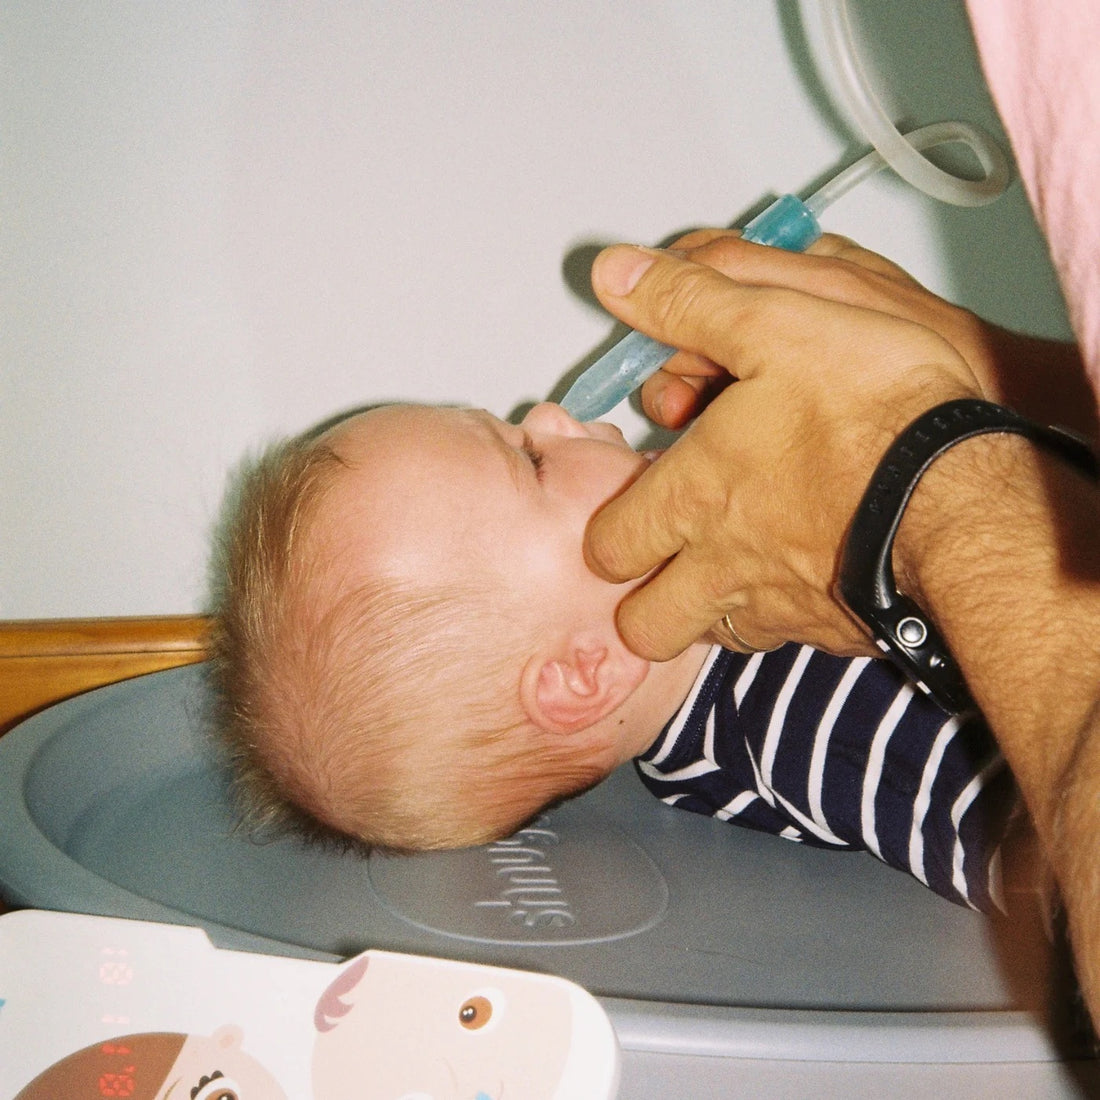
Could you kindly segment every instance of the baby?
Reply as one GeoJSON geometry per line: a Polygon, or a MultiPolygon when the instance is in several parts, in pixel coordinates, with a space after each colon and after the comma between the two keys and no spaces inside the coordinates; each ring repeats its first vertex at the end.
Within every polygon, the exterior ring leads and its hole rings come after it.
{"type": "Polygon", "coordinates": [[[955,901],[987,910],[993,901],[997,846],[1012,799],[1012,782],[982,723],[953,719],[912,687],[887,662],[836,658],[796,645],[749,657],[699,642],[671,661],[652,664],[629,651],[616,632],[615,609],[630,586],[601,581],[585,566],[581,539],[590,516],[645,469],[651,457],[635,452],[611,424],[575,422],[557,405],[541,404],[515,425],[477,410],[404,405],[376,408],[275,448],[251,471],[225,550],[225,587],[218,618],[214,653],[229,740],[256,817],[293,825],[306,834],[395,851],[461,847],[507,836],[549,805],[587,789],[633,758],[644,783],[667,803],[815,845],[865,849],[955,901]]]}

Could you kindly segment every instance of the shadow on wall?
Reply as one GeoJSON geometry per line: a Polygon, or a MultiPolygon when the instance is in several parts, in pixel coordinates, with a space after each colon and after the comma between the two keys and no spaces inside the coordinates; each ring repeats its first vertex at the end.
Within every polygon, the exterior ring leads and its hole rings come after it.
{"type": "MultiPolygon", "coordinates": [[[[851,3],[849,7],[861,56],[875,89],[902,130],[936,121],[960,119],[985,127],[1008,149],[1009,145],[986,85],[962,0],[924,0],[918,4],[851,3]]],[[[929,199],[945,265],[953,284],[947,296],[994,322],[1038,335],[1067,338],[1071,333],[1063,312],[1051,308],[1062,299],[1046,248],[1018,179],[1000,199],[983,208],[960,208],[929,199]]],[[[864,148],[862,136],[854,133],[823,81],[798,0],[779,0],[779,14],[792,64],[815,110],[829,129],[851,143],[852,156],[864,148]]],[[[954,172],[977,172],[977,166],[966,151],[948,146],[932,155],[942,167],[954,172]]]]}

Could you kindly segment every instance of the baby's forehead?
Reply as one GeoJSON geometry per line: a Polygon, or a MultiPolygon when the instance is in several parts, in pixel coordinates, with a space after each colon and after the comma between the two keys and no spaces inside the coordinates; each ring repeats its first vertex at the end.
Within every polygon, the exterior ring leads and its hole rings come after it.
{"type": "Polygon", "coordinates": [[[457,438],[468,432],[472,414],[468,409],[402,404],[374,408],[352,415],[329,430],[321,438],[340,454],[353,461],[372,452],[394,451],[411,456],[433,450],[451,438],[457,438]]]}
{"type": "Polygon", "coordinates": [[[449,555],[454,558],[458,545],[472,552],[486,537],[498,534],[514,517],[508,503],[516,494],[496,491],[514,485],[482,412],[445,407],[401,405],[373,409],[351,417],[326,433],[322,440],[341,460],[318,512],[319,535],[334,545],[349,544],[388,556],[396,547],[405,559],[414,545],[431,546],[427,533],[442,528],[450,532],[449,555]]]}
{"type": "Polygon", "coordinates": [[[418,421],[426,420],[426,415],[433,410],[411,405],[393,405],[366,409],[348,416],[327,430],[321,438],[335,446],[361,443],[381,434],[400,431],[403,426],[410,430],[415,429],[418,421]]]}
{"type": "Polygon", "coordinates": [[[356,510],[368,508],[377,511],[396,495],[424,495],[423,480],[443,442],[452,433],[445,419],[434,415],[437,410],[412,406],[388,406],[363,412],[350,417],[325,433],[317,442],[334,452],[339,461],[333,472],[323,512],[344,510],[354,501],[356,510]]]}

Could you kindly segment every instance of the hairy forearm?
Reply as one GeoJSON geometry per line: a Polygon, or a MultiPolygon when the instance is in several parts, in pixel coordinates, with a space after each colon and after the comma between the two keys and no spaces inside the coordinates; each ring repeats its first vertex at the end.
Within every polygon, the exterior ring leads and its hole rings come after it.
{"type": "Polygon", "coordinates": [[[1016,776],[1066,904],[1081,981],[1095,1020],[1100,1018],[1100,680],[1100,491],[1069,467],[1017,436],[986,436],[958,445],[934,463],[915,493],[898,536],[895,563],[900,582],[937,619],[1016,776]]]}
{"type": "Polygon", "coordinates": [[[1100,864],[1096,847],[1100,842],[1100,714],[1095,706],[1078,730],[1054,808],[1049,855],[1064,896],[1079,979],[1094,1022],[1100,1026],[1100,864]]]}

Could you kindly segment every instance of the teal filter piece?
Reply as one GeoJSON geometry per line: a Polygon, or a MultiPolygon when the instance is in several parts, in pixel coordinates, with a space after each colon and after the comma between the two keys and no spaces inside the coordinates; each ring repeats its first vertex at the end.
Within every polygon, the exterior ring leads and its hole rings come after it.
{"type": "Polygon", "coordinates": [[[786,194],[778,198],[745,226],[742,232],[743,239],[793,252],[802,252],[818,240],[823,232],[811,206],[792,194],[786,194]]]}
{"type": "MultiPolygon", "coordinates": [[[[566,394],[560,405],[577,420],[590,421],[606,414],[645,382],[674,354],[676,349],[633,330],[583,372],[566,394]]],[[[795,252],[803,251],[821,236],[821,229],[816,216],[809,206],[792,193],[780,197],[746,225],[742,233],[743,239],[795,252]]]]}

